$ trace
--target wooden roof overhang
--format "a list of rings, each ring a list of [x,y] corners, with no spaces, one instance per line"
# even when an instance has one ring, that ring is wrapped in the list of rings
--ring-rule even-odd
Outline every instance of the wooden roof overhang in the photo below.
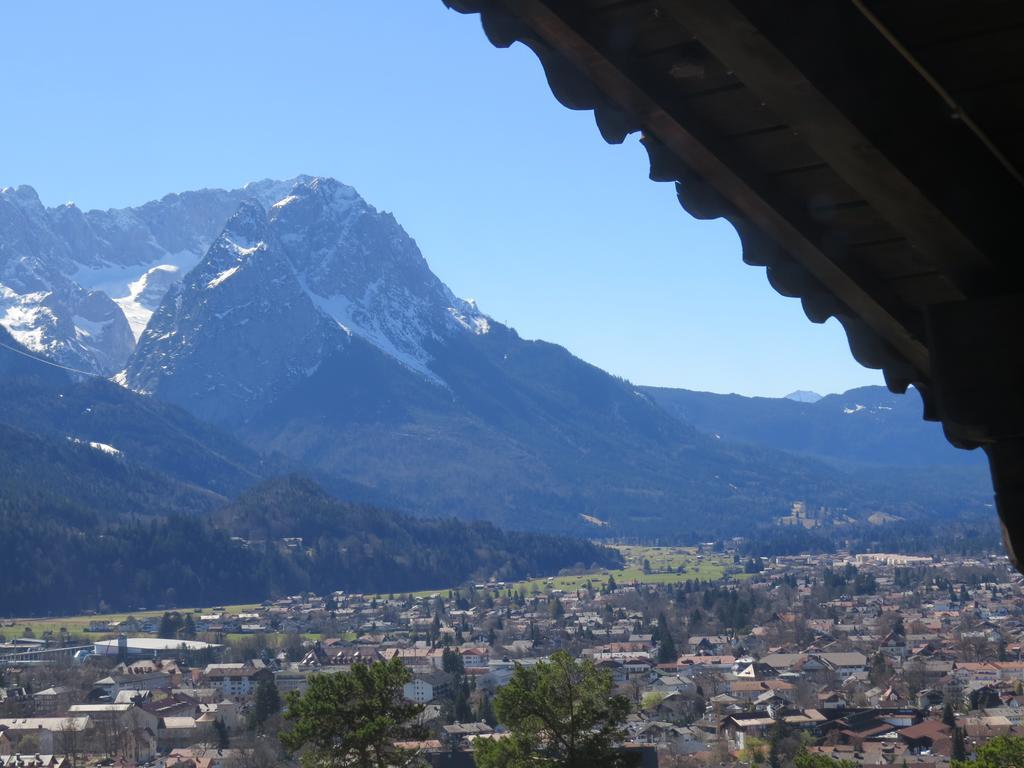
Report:
[[[1024,267],[1018,235],[1024,220],[1024,4],[1018,0],[444,0],[461,13],[479,13],[488,38],[499,48],[521,41],[539,56],[554,95],[569,108],[593,110],[600,133],[612,144],[639,130],[649,154],[651,179],[674,182],[681,205],[695,218],[728,218],[741,236],[744,262],[766,267],[770,284],[783,295],[800,298],[808,319],[821,323],[833,316],[844,326],[854,357],[865,366],[882,370],[890,390],[903,393],[911,383],[922,392],[926,419],[942,421],[947,436],[957,447],[986,449],[1011,559],[1024,554]]]

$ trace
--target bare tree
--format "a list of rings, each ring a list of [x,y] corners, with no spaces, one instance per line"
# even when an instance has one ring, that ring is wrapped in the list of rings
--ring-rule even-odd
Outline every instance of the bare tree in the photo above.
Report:
[[[69,715],[61,724],[59,728],[62,744],[63,753],[72,767],[76,766],[80,747],[79,742],[79,736],[78,723],[76,719]]]

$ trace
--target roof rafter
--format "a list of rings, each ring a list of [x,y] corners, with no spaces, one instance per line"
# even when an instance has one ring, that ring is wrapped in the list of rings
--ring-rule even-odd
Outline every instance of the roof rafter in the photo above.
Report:
[[[747,19],[731,0],[664,0],[659,7],[689,31],[712,53],[754,91],[830,165],[875,208],[884,212],[894,226],[905,234],[916,247],[938,263],[951,267],[951,272],[971,272],[981,266],[988,266],[988,260],[976,245],[905,175],[762,33]]]

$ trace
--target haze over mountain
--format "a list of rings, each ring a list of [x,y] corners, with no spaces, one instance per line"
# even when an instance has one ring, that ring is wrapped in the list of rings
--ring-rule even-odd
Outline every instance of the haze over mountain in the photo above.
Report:
[[[0,323],[29,348],[62,362],[110,374],[129,388],[181,408],[231,433],[257,454],[278,453],[294,468],[314,473],[338,493],[367,491],[417,513],[490,519],[514,528],[612,535],[699,537],[738,532],[784,513],[795,499],[843,509],[862,519],[879,510],[899,515],[954,514],[990,501],[984,482],[851,474],[817,460],[795,456],[738,435],[735,440],[672,413],[656,394],[602,372],[553,343],[529,341],[456,296],[432,273],[415,243],[390,214],[377,211],[349,187],[332,179],[301,177],[290,182],[263,182],[235,191],[209,190],[170,196],[133,210],[83,213],[42,207],[26,187],[3,192],[0,274],[9,305]],[[73,303],[55,302],[58,289],[106,307],[108,325],[92,334]],[[138,345],[119,332],[126,325],[138,334]]]

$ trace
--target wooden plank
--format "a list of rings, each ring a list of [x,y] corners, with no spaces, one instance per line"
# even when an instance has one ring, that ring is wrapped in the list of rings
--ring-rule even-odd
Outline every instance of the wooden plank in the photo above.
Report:
[[[861,196],[830,167],[823,164],[819,164],[773,174],[780,189],[791,196],[794,200],[807,205],[812,208],[823,208],[830,204],[840,205],[862,200]],[[872,239],[880,240],[890,235],[880,236],[869,238],[853,238],[857,241]]]
[[[923,311],[929,306],[964,300],[963,294],[950,281],[946,275],[936,272],[932,272],[895,278],[887,283],[889,288],[896,294],[902,297],[908,306]]]
[[[746,134],[779,125],[780,121],[778,116],[765,106],[761,100],[741,83],[735,82],[729,87],[698,92],[683,99],[673,99],[664,101],[670,112],[683,108],[699,116],[703,123],[716,132],[723,135]]]
[[[804,142],[800,140],[789,126],[780,126],[775,130],[754,132],[732,136],[732,144],[739,155],[769,174],[777,174],[824,165],[823,159]]]
[[[887,281],[902,277],[936,271],[936,265],[923,254],[913,249],[904,238],[899,237],[886,240],[876,240],[852,244],[848,257],[853,261],[862,264],[872,273],[879,275],[882,279]]]
[[[917,246],[957,272],[969,272],[989,266],[989,260],[971,240],[941,212],[913,182],[896,168],[848,118],[811,84],[808,80],[735,6],[732,0],[666,0],[664,7],[667,13],[696,35],[707,48],[765,100],[779,117],[793,128],[873,206],[886,213],[893,225]]]

